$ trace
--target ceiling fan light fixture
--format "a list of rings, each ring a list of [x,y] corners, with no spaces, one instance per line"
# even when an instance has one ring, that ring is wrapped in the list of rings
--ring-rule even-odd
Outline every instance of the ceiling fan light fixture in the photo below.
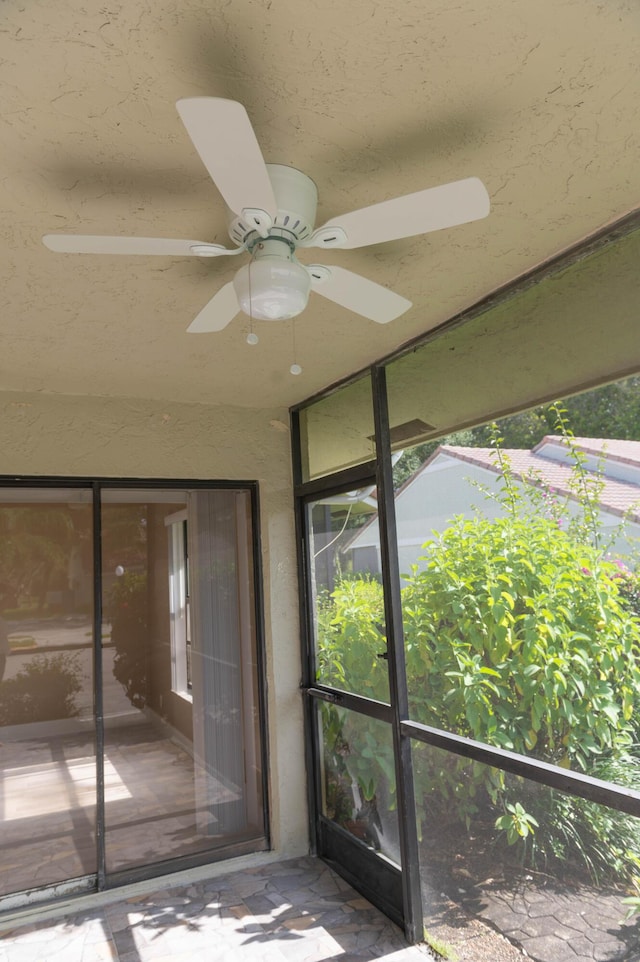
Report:
[[[306,269],[296,262],[278,257],[262,257],[241,268],[237,273],[233,282],[240,307],[244,313],[252,317],[265,320],[277,320],[293,318],[306,308],[311,287],[311,278]]]

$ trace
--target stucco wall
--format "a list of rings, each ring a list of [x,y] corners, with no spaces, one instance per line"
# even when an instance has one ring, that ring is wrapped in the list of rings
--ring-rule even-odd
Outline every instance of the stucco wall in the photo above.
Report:
[[[273,847],[286,855],[308,850],[301,701],[299,692],[300,670],[297,595],[288,422],[286,410],[250,410],[241,408],[53,395],[0,392],[0,475],[251,480],[259,481],[268,681],[269,738]]]

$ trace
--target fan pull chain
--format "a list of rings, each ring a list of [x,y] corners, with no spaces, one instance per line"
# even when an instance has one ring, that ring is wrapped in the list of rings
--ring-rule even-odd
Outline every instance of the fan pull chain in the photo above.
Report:
[[[302,367],[297,362],[296,337],[296,321],[294,317],[292,320],[292,338],[293,360],[290,369],[290,373],[293,375],[300,375],[302,372]]]
[[[246,338],[247,343],[252,346],[258,344],[259,338],[257,334],[253,331],[252,296],[251,283],[251,267],[254,259],[252,255],[248,265],[248,276],[249,298],[249,332]]]

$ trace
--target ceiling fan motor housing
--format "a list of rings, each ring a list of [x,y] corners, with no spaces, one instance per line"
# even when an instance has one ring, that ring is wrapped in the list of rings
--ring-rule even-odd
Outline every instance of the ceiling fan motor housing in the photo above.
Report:
[[[269,232],[269,237],[290,237],[295,247],[311,236],[315,222],[318,194],[316,185],[307,175],[293,167],[277,164],[266,164],[267,169],[277,203],[277,212]],[[228,232],[231,239],[237,246],[243,246],[249,251],[259,236],[249,220],[227,208]]]

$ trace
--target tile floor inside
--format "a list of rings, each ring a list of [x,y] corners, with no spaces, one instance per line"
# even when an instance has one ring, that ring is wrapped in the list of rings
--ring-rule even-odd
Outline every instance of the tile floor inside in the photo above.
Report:
[[[0,895],[96,873],[95,806],[95,761],[92,735],[82,733],[2,742],[0,746],[3,767],[0,800]],[[108,872],[115,872],[180,856],[213,850],[226,841],[224,837],[200,832],[194,794],[194,763],[191,756],[162,731],[149,724],[136,724],[107,733],[105,756],[105,840]],[[257,839],[262,835],[261,825],[248,825],[243,837]]]

